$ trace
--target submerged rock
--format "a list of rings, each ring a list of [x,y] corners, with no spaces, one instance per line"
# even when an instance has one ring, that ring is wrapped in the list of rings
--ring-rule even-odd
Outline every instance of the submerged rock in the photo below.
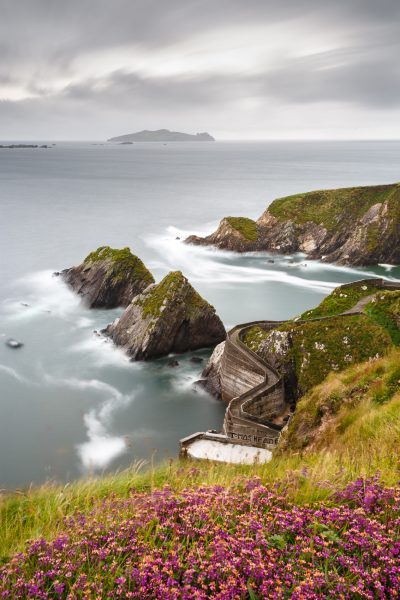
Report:
[[[106,328],[105,332],[118,345],[124,348],[128,355],[135,360],[146,360],[167,355],[171,353],[179,353],[215,345],[225,339],[226,333],[223,325],[214,308],[196,292],[180,271],[169,273],[162,281],[149,287],[132,301],[120,318]]]
[[[67,269],[54,275],[61,275],[66,283],[83,298],[84,302],[91,308],[111,308],[128,306],[133,298],[154,282],[153,276],[138,257],[132,254],[129,248],[114,249],[104,245],[88,255],[81,265]]]
[[[269,206],[257,221],[240,217],[229,217],[222,219],[217,230],[207,237],[190,236],[185,242],[202,245],[213,245],[219,248],[238,252],[255,251],[264,251],[288,254],[303,252],[313,259],[352,265],[372,265],[383,263],[396,265],[400,263],[400,183],[395,184],[314,191],[277,199]]]
[[[197,364],[202,363],[204,359],[201,357],[196,356],[192,356],[190,359],[191,362]]]
[[[175,368],[179,366],[179,362],[175,359],[173,359],[168,362],[168,367],[173,368]]]

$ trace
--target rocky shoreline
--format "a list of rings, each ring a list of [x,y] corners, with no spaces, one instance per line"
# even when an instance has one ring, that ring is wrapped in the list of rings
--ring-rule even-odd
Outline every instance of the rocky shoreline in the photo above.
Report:
[[[356,266],[400,263],[400,183],[386,185],[370,186],[317,191],[290,196],[273,201],[257,221],[244,217],[225,217],[215,232],[206,237],[190,236],[184,242],[199,245],[214,246],[220,249],[241,252],[265,251],[282,254],[290,254],[303,251],[309,258],[346,265]]]

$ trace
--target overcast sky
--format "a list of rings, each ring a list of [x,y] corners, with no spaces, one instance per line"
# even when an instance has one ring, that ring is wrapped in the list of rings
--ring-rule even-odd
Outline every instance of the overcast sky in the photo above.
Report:
[[[400,138],[400,0],[0,0],[0,139],[102,139],[143,129],[166,128],[189,132],[208,131],[218,139],[367,138]]]

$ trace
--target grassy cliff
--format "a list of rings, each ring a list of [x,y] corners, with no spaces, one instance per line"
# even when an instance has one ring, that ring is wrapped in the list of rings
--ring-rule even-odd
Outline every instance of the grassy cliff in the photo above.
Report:
[[[319,383],[332,371],[340,371],[351,365],[365,360],[383,356],[392,346],[400,344],[400,291],[382,291],[372,282],[363,284],[337,288],[314,309],[307,311],[300,317],[279,326],[271,332],[267,332],[257,325],[248,330],[243,340],[248,347],[270,362],[278,359],[286,370],[293,370],[300,396]],[[364,314],[340,315],[356,305],[363,299],[370,301],[361,308]]]
[[[346,228],[351,228],[357,220],[365,214],[374,204],[388,202],[388,210],[390,218],[398,225],[400,221],[400,184],[396,184],[321,190],[298,194],[278,199],[271,203],[267,211],[282,222],[289,220],[299,224],[310,222],[321,225],[330,232]]]

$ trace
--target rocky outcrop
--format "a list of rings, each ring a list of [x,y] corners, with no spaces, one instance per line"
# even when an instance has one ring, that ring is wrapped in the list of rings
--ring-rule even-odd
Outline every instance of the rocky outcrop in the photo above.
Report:
[[[154,282],[154,278],[139,258],[131,253],[128,247],[121,249],[114,249],[104,246],[89,254],[81,264],[58,273],[71,288],[81,296],[86,304],[91,308],[105,308],[124,307],[128,306],[132,299]]]
[[[221,361],[225,346],[225,340],[216,346],[202,373],[203,381],[203,388],[210,394],[220,399],[222,390],[221,387]]]
[[[205,238],[190,236],[185,242],[202,245],[213,245],[221,249],[240,252],[251,251],[264,251],[282,253],[305,252],[310,258],[350,265],[372,265],[380,263],[400,264],[400,184],[360,187],[318,191],[291,196],[275,200],[257,221],[241,217],[228,217],[223,219],[215,232]]]
[[[219,343],[225,339],[226,333],[223,325],[214,308],[197,293],[180,271],[169,273],[162,281],[149,287],[132,301],[120,318],[106,328],[105,332],[117,345],[122,347],[133,360],[145,360],[167,355],[172,352],[177,353],[212,346]]]

